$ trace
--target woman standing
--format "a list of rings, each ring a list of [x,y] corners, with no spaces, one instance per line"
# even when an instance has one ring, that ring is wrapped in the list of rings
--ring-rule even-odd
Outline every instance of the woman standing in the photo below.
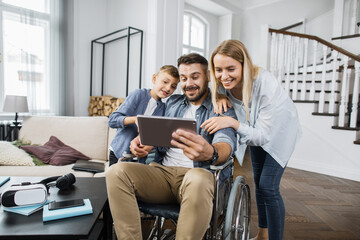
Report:
[[[223,94],[227,96],[235,110],[238,120],[229,117],[213,118],[207,120],[202,125],[210,134],[222,128],[233,127],[238,133],[238,148],[235,154],[241,165],[247,144],[249,144],[254,176],[256,198],[258,213],[258,221],[259,231],[254,240],[282,240],[284,230],[285,208],[279,189],[280,181],[288,161],[301,134],[301,129],[295,105],[272,74],[265,70],[253,65],[246,48],[239,40],[228,40],[221,43],[212,54],[210,62],[212,77],[212,97],[213,103],[219,112],[226,108],[229,102],[224,100]]]

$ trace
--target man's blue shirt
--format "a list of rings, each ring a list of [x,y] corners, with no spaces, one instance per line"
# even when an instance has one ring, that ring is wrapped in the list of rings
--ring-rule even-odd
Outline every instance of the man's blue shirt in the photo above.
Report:
[[[211,100],[211,94],[209,89],[208,95],[199,108],[196,110],[197,132],[200,135],[211,144],[222,142],[228,143],[232,149],[232,155],[236,149],[236,131],[232,128],[227,128],[219,130],[215,134],[210,134],[202,128],[199,127],[204,121],[210,118],[218,115],[214,113],[214,109]],[[183,117],[185,113],[189,107],[189,103],[185,95],[172,95],[167,101],[165,107],[165,117]],[[162,148],[158,147],[155,162],[161,163],[165,155],[168,148]],[[209,169],[209,164],[206,162],[202,162],[194,161],[194,167],[200,167]],[[236,115],[232,107],[223,115],[232,117],[236,119]]]

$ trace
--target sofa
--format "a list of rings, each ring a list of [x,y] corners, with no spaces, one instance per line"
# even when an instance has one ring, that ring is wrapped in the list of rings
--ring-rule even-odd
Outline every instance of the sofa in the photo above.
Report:
[[[94,173],[82,171],[76,171],[72,170],[73,164],[61,166],[48,165],[44,166],[0,166],[0,176],[57,176],[64,175],[68,173],[72,173],[77,177],[104,177],[108,166],[109,146],[117,130],[109,128],[107,122],[108,117],[76,117],[54,116],[29,116],[24,118],[22,126],[19,133],[19,140],[22,142],[27,142],[33,145],[43,145],[48,142],[51,136],[55,136],[65,144],[78,151],[90,158],[89,161],[102,162],[105,166],[105,172],[101,173]]]

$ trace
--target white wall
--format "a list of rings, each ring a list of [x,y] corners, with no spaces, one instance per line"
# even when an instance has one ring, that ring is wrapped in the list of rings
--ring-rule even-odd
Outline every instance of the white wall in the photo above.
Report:
[[[151,87],[151,78],[152,74],[156,73],[161,66],[168,64],[176,65],[177,58],[181,55],[182,49],[182,31],[183,27],[182,23],[184,7],[184,0],[178,0],[168,1],[166,0],[149,0],[148,7],[148,17],[147,22],[148,26],[146,46],[147,46],[147,50],[145,53],[145,79],[147,79],[144,84],[148,87]]]
[[[233,14],[229,14],[219,17],[219,34],[218,39],[219,37],[219,43],[225,40],[231,39],[232,37],[232,32],[233,18]]]
[[[333,37],[333,33],[332,29],[334,18],[334,9],[331,9],[331,10],[320,15],[312,19],[308,19],[306,25],[306,34],[314,35],[319,37],[329,42],[331,42],[331,38]]]
[[[69,0],[67,8],[70,9],[68,13],[69,14],[73,13],[73,19],[69,18],[68,27],[68,35],[66,44],[68,49],[67,63],[66,65],[68,70],[66,76],[66,89],[70,91],[65,93],[67,110],[65,111],[69,115],[88,115],[87,108],[89,102],[90,80],[90,41],[106,33],[106,11],[107,4],[102,1],[96,0],[81,0],[71,1]],[[73,106],[71,110],[71,105]]]
[[[64,38],[64,46],[65,56],[66,60],[64,66],[65,70],[64,79],[65,80],[64,85],[64,110],[65,108],[64,114],[68,116],[74,115],[74,74],[74,44],[73,46],[74,30],[73,22],[74,16],[73,12],[74,10],[74,5],[72,1],[66,0],[64,3],[64,23],[63,21],[64,26],[63,30]]]
[[[235,39],[240,40],[241,38],[241,29],[243,24],[242,15],[243,12],[242,12],[238,14],[232,13],[233,22],[232,27],[232,39]]]
[[[353,180],[360,181],[360,163],[359,159],[360,153],[360,146],[353,144],[356,135],[355,131],[349,131],[330,129],[334,122],[334,117],[326,116],[315,116],[311,114],[314,108],[313,104],[307,103],[296,103],[296,105],[302,127],[303,134],[288,164],[289,167],[325,174]]]
[[[148,1],[144,0],[137,0],[135,5],[131,1],[107,0],[106,21],[104,28],[106,29],[106,34],[126,28],[130,26],[131,27],[142,30],[145,32],[147,31],[148,5]],[[106,45],[107,50],[106,50],[104,86],[104,95],[111,95],[117,97],[126,97],[127,59],[127,51],[128,37],[120,39]],[[138,33],[130,37],[129,62],[129,76],[128,93],[139,87],[139,82],[140,76],[144,81],[144,68],[142,68],[141,74],[140,72],[141,33],[135,30],[130,30],[130,33]],[[115,34],[113,38],[127,36],[128,30],[125,30],[118,34]],[[97,56],[98,64],[94,64],[100,71],[101,67],[101,56]],[[100,74],[97,74],[100,76],[94,79],[99,85],[101,81]],[[146,47],[143,43],[143,58]],[[92,95],[101,95],[99,90]],[[144,43],[146,40],[146,34],[143,34]],[[100,44],[97,48],[101,48]]]
[[[176,64],[176,60],[181,51],[182,25],[179,21],[183,14],[183,0],[170,1],[162,0],[136,0],[132,1],[122,0],[67,0],[67,34],[66,41],[67,49],[66,100],[66,115],[82,116],[88,115],[88,109],[90,90],[90,70],[91,40],[129,26],[144,30],[142,87],[151,87],[151,75],[157,71],[163,64]],[[109,94],[118,97],[125,97],[125,84],[124,75],[126,71],[125,52],[127,44],[123,41],[116,45],[110,47],[106,54],[104,95]],[[138,87],[139,62],[137,56],[139,49],[139,39],[131,39],[130,68],[130,82],[129,87],[130,91]],[[94,77],[94,95],[100,95],[101,75],[100,67],[101,63],[101,51],[96,49]]]

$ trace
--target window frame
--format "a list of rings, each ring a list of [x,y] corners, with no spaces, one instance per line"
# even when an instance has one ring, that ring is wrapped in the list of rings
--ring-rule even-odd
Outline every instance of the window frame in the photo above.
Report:
[[[184,53],[184,49],[188,49],[189,53],[194,52],[201,52],[204,57],[207,56],[208,52],[208,31],[209,27],[207,22],[200,16],[198,14],[194,13],[191,11],[186,10],[185,9],[183,18],[186,16],[190,17],[189,18],[189,22],[188,43],[190,44],[185,44],[184,41],[184,39],[182,39],[183,46],[182,48]],[[191,45],[191,31],[192,19],[194,18],[196,19],[203,24],[204,28],[204,48],[199,48]],[[184,32],[184,27],[183,30]]]
[[[24,14],[30,17],[36,21],[39,20],[46,23],[49,26],[45,33],[46,41],[45,39],[46,46],[44,46],[45,50],[45,57],[46,65],[45,71],[46,75],[49,79],[47,84],[49,89],[50,99],[49,107],[45,109],[36,109],[30,110],[32,114],[40,113],[53,114],[57,111],[56,107],[53,102],[51,94],[54,92],[52,88],[59,84],[54,84],[50,79],[52,79],[52,61],[51,54],[53,54],[53,50],[51,46],[52,38],[51,33],[52,35],[53,20],[51,6],[51,0],[46,8],[45,12],[40,12],[35,10],[24,8],[20,6],[12,5],[4,2],[0,0],[0,18],[3,19],[4,13],[8,13],[18,15]],[[0,25],[0,50],[1,58],[0,69],[2,76],[0,76],[0,119],[7,119],[8,117],[13,115],[13,113],[7,113],[2,111],[2,109],[5,97],[5,91],[4,66],[4,54],[3,29],[4,25]]]

